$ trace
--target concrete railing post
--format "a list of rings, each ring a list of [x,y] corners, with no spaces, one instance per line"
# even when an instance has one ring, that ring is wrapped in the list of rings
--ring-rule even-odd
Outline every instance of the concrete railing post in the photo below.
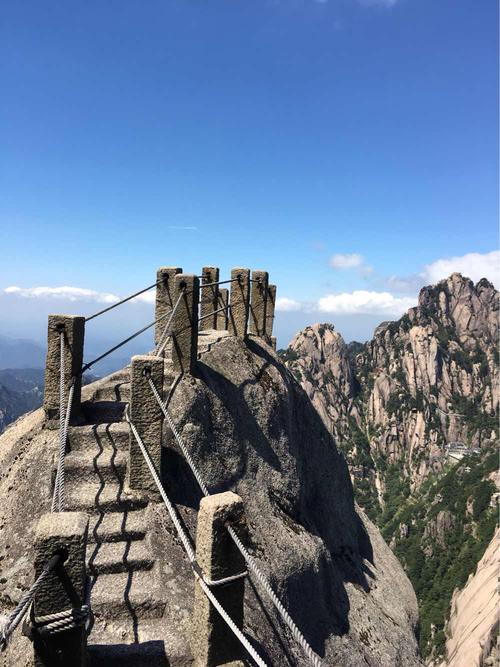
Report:
[[[219,291],[217,309],[224,309],[217,313],[216,325],[216,329],[222,331],[227,330],[228,326],[228,314],[229,294],[229,290],[225,288],[221,288]]]
[[[216,324],[217,316],[215,312],[218,308],[218,285],[213,285],[212,287],[200,288],[201,295],[200,318],[200,330],[212,330],[216,328]],[[215,267],[203,267],[202,272],[202,281],[201,285],[207,285],[219,281],[219,268]]]
[[[155,310],[155,320],[162,318],[156,325],[155,330],[155,343],[157,345],[164,331],[168,318],[167,313],[171,311],[175,303],[174,296],[174,276],[183,272],[180,267],[160,267],[157,271],[157,280]]]
[[[241,268],[234,268],[231,272],[231,280],[232,278],[231,288],[228,329],[231,334],[240,338],[246,338],[247,330],[249,311],[250,289],[250,273],[249,269]]]
[[[198,276],[186,274],[175,275],[174,284],[174,295],[176,300],[182,292],[183,296],[171,324],[172,336],[172,345],[171,349],[173,369],[176,372],[181,372],[195,374],[197,361],[198,333],[199,282]]]
[[[239,574],[245,571],[245,561],[230,536],[225,526],[226,522],[240,522],[243,517],[243,504],[241,498],[232,492],[226,492],[201,499],[197,522],[196,559],[204,575],[213,581]],[[228,664],[239,665],[244,656],[244,649],[204,593],[196,582],[191,644],[195,667],[214,667]],[[226,612],[241,630],[243,625],[244,579],[240,578],[221,586],[213,586],[211,590]]]
[[[35,577],[39,576],[44,566],[55,554],[60,553],[65,558],[64,562],[56,567],[44,580],[34,598],[34,611],[35,627],[33,635],[34,661],[36,667],[84,667],[87,663],[87,636],[83,622],[78,626],[53,634],[43,634],[43,624],[37,630],[37,619],[64,611],[80,609],[85,603],[86,569],[86,551],[88,527],[88,518],[85,513],[77,512],[45,513],[40,519],[36,530],[35,543]]]
[[[268,294],[268,272],[264,271],[253,271],[252,274],[250,311],[250,332],[264,339],[266,332],[266,318]]]
[[[163,413],[150,387],[149,377],[162,397],[163,389],[164,365],[164,358],[144,355],[132,356],[130,375],[131,380],[130,399],[130,419],[134,424],[158,471],[160,471],[161,459],[161,448]],[[143,490],[156,494],[157,489],[140,448],[133,434],[129,435],[129,463],[127,471],[127,487],[132,490]]]
[[[81,370],[83,363],[83,357],[85,318],[80,316],[62,315],[53,314],[48,316],[48,324],[47,351],[45,373],[44,408],[49,427],[58,425],[58,421],[60,414],[60,369],[61,357],[60,334],[62,330],[64,337],[64,348],[65,406],[67,402],[70,386],[74,377],[74,389],[71,413],[71,422],[77,422],[81,417]]]
[[[273,332],[274,318],[276,299],[276,285],[268,284],[268,295],[266,307],[266,336],[271,339]]]

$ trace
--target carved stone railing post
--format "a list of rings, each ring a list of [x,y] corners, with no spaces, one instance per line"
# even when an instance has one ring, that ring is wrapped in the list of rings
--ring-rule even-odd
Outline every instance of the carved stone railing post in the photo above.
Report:
[[[183,296],[171,324],[172,338],[171,354],[174,372],[181,372],[195,374],[197,362],[198,330],[199,286],[198,276],[186,274],[177,274],[174,279],[174,289],[175,301],[182,292]]]
[[[157,323],[155,329],[155,344],[158,344],[163,333],[168,319],[167,313],[171,311],[175,302],[174,299],[174,276],[183,272],[180,267],[160,267],[157,271],[157,280],[155,310],[155,320],[161,319]]]
[[[271,339],[273,332],[274,318],[276,299],[276,285],[270,284],[268,286],[268,295],[266,307],[266,336]]]
[[[228,327],[229,333],[240,338],[245,338],[247,334],[247,330],[249,313],[250,289],[250,273],[249,269],[241,268],[234,268],[231,272],[231,278],[233,281],[231,284],[231,289]]]
[[[163,414],[149,384],[150,377],[162,397],[163,387],[163,376],[164,360],[160,357],[142,355],[132,357],[131,363],[130,418],[134,424],[158,471],[160,470],[161,460],[161,445]],[[129,449],[129,464],[127,468],[127,487],[132,490],[144,490],[156,495],[157,489],[142,453],[134,435],[130,432]]]
[[[250,313],[250,332],[257,336],[264,338],[266,333],[266,318],[268,294],[268,273],[265,271],[252,271]]]
[[[228,314],[229,294],[229,290],[225,288],[219,289],[218,302],[217,309],[224,309],[217,313],[216,329],[220,331],[225,331],[228,327]]]
[[[75,512],[45,513],[40,519],[36,530],[35,543],[35,577],[39,576],[47,562],[56,554],[62,554],[65,559],[63,563],[55,568],[44,580],[34,598],[34,621],[33,644],[36,667],[84,667],[87,663],[87,636],[82,617],[77,626],[54,634],[44,631],[44,617],[73,609],[79,611],[85,603],[86,569],[86,551],[88,527],[88,518],[85,513]]]
[[[245,561],[230,536],[225,526],[226,522],[240,522],[243,517],[243,504],[241,498],[232,492],[226,492],[201,499],[197,522],[196,555],[197,562],[205,576],[212,580],[217,580],[240,574],[245,571]],[[195,667],[214,667],[228,664],[239,665],[244,656],[244,649],[208,599],[196,582],[191,644]],[[240,578],[220,586],[212,586],[211,590],[226,612],[241,630],[243,625],[244,578]]]
[[[200,316],[200,330],[212,330],[216,328],[216,324],[217,316],[215,312],[218,308],[218,285],[213,285],[209,287],[200,288],[201,295]],[[207,285],[219,281],[219,268],[215,267],[203,267],[202,272],[202,281],[201,285]]]
[[[64,353],[65,403],[66,406],[71,383],[74,377],[74,389],[71,413],[71,422],[78,422],[81,418],[81,371],[83,363],[83,357],[85,318],[80,316],[62,315],[53,314],[48,316],[48,338],[45,374],[44,407],[48,427],[57,427],[60,413],[60,363],[61,359],[60,332],[63,331],[64,341]]]

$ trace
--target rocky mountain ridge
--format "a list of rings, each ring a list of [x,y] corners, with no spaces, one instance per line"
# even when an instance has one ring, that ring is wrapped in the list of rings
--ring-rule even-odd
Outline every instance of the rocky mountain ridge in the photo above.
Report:
[[[495,481],[489,478],[497,463],[493,451],[498,438],[499,380],[498,330],[499,293],[485,278],[476,284],[457,273],[447,279],[421,290],[417,306],[395,322],[382,322],[369,342],[346,344],[331,324],[315,324],[298,333],[281,356],[309,396],[347,460],[358,501],[377,524],[409,574],[419,599],[421,616],[421,649],[431,662],[437,660],[444,650],[444,628],[454,587],[463,585],[487,547],[495,525]],[[454,566],[452,578],[443,574]]]
[[[418,625],[416,597],[405,573],[373,524],[355,504],[348,470],[330,435],[306,395],[269,346],[253,337],[245,342],[228,335],[200,356],[197,377],[185,375],[172,385],[168,406],[177,428],[211,493],[233,490],[243,499],[251,551],[324,664],[416,667],[421,665],[415,633]],[[163,509],[158,503],[140,498],[140,527],[145,536],[136,547],[155,571],[156,590],[142,590],[143,572],[130,569],[123,577],[122,548],[128,549],[127,540],[101,547],[98,540],[88,546],[89,564],[99,576],[90,598],[96,619],[88,643],[102,657],[91,664],[115,664],[116,653],[138,656],[126,664],[190,664],[189,644],[194,582],[191,569],[167,517],[162,528]],[[38,517],[50,508],[53,463],[58,447],[57,433],[44,428],[41,409],[18,420],[0,438],[0,614],[9,612],[32,580],[33,536]],[[127,464],[128,428],[123,416],[129,386],[127,369],[84,388],[82,393],[90,423],[70,428],[66,508],[86,511],[97,526],[106,503],[133,512],[127,503],[138,502],[123,488]],[[245,632],[269,664],[285,667],[304,663],[304,656],[281,623],[273,608],[250,582],[246,585]],[[162,482],[190,534],[194,538],[199,501],[202,496],[168,428],[163,431]],[[5,666],[29,665],[32,651],[30,641],[18,632],[7,649]],[[148,661],[147,647],[153,643],[161,652],[156,662]],[[70,458],[86,464],[70,477]],[[107,598],[99,587],[99,578],[113,578],[113,584],[105,587]],[[155,599],[154,610],[144,603],[144,596]],[[103,554],[116,553],[120,558],[102,561]]]

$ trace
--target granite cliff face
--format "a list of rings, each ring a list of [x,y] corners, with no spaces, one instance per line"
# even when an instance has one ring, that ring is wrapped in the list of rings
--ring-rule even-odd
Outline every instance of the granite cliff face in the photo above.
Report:
[[[444,651],[444,627],[454,587],[463,585],[484,552],[495,526],[494,498],[497,488],[491,475],[496,465],[494,449],[498,436],[499,382],[498,326],[499,292],[484,278],[475,285],[470,280],[455,273],[446,280],[421,290],[417,306],[397,321],[381,323],[370,342],[346,344],[331,324],[315,324],[298,333],[281,356],[304,388],[347,460],[358,501],[377,524],[411,577],[419,599],[421,615],[421,650],[434,661]]]
[[[413,488],[418,487],[430,472],[441,470],[446,459],[445,445],[459,442],[470,448],[478,447],[494,438],[500,397],[498,387],[499,361],[497,344],[498,328],[499,294],[486,279],[475,284],[458,274],[454,274],[446,280],[421,290],[417,306],[397,321],[383,323],[376,329],[373,339],[364,345],[354,343],[347,346],[331,324],[316,324],[297,334],[283,355],[287,365],[295,374],[330,430],[346,453],[353,477],[361,479],[367,476],[382,493],[385,484],[376,461],[381,460],[383,466],[398,465]]]
[[[331,436],[300,386],[268,346],[251,337],[246,344],[235,338],[225,337],[200,357],[198,378],[185,376],[174,385],[168,408],[211,492],[233,490],[243,498],[251,550],[315,650],[324,658],[324,664],[351,667],[367,664],[376,667],[421,665],[415,635],[418,622],[416,598],[405,573],[373,524],[355,505],[348,469]],[[169,664],[189,665],[190,616],[193,597],[193,576],[174,531],[161,506],[152,501],[140,511],[145,526],[152,535],[147,556],[155,559],[155,591],[134,591],[134,572],[126,593],[127,604],[93,602],[96,619],[89,640],[90,644],[129,644],[143,637],[157,641]],[[58,445],[54,433],[42,428],[44,416],[38,410],[13,424],[0,438],[0,613],[5,613],[19,598],[31,579],[33,533],[38,517],[50,507],[52,460]],[[93,446],[86,426],[74,427],[70,432],[71,458],[89,456],[88,476],[105,454],[105,437],[112,436],[122,468],[125,464],[127,426],[122,420],[128,373],[124,372],[84,388],[85,414],[101,414],[101,423],[95,426],[96,442]],[[249,582],[246,586],[245,631],[268,663],[277,666],[304,664],[304,657],[265,600]],[[200,493],[167,428],[164,435],[164,485],[194,537]],[[80,489],[74,476],[68,494],[68,510],[76,503],[94,513],[91,483],[82,478]],[[18,633],[8,650],[6,666],[29,664],[30,643]],[[96,497],[102,505],[116,487],[124,502],[129,499],[122,487],[102,476]],[[158,602],[129,609],[135,595],[147,593]],[[106,589],[116,595],[120,574],[107,573],[117,584]],[[164,662],[131,662],[126,664],[168,664]],[[110,416],[111,424],[102,423],[104,414]],[[91,665],[110,664],[96,659]],[[108,400],[116,395],[112,409]],[[141,643],[134,649],[139,657]]]

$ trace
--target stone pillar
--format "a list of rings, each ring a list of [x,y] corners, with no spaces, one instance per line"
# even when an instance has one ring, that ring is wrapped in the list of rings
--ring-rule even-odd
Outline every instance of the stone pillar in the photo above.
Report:
[[[58,314],[48,316],[48,338],[45,374],[44,408],[49,427],[57,427],[60,414],[60,331],[63,331],[64,337],[65,394],[65,405],[73,377],[75,381],[71,414],[71,423],[81,421],[81,371],[83,363],[85,317]]]
[[[157,271],[157,280],[155,310],[155,320],[162,318],[156,325],[155,330],[155,344],[157,345],[163,333],[169,316],[162,317],[171,311],[175,302],[174,297],[174,276],[183,272],[180,267],[160,267]]]
[[[35,578],[40,575],[46,563],[57,553],[62,553],[65,557],[65,561],[54,569],[44,580],[34,599],[34,608],[35,624],[37,618],[75,608],[80,608],[85,602],[86,568],[86,550],[88,527],[88,518],[85,513],[77,512],[45,513],[38,522],[35,538]],[[43,635],[43,629],[34,631],[33,642],[36,667],[82,667],[86,666],[87,639],[84,624],[75,628],[66,630],[59,633]]]
[[[250,332],[262,338],[266,335],[266,306],[268,298],[268,272],[264,271],[252,271],[250,315]]]
[[[219,268],[215,267],[203,267],[202,272],[202,281],[200,289],[201,295],[200,299],[201,303],[200,312],[200,323],[199,330],[212,330],[216,328],[217,315],[213,314],[218,309],[218,285],[203,288],[202,286],[219,281]]]
[[[201,499],[197,522],[196,559],[201,569],[206,577],[213,580],[229,577],[245,571],[245,561],[230,536],[225,526],[227,521],[238,522],[243,519],[243,504],[241,498],[232,492],[225,492]],[[194,660],[193,667],[215,667],[229,664],[238,666],[244,657],[244,649],[196,582],[193,616],[191,646]],[[241,630],[243,625],[244,577],[230,583],[212,587],[212,591],[222,606]]]
[[[266,307],[266,333],[267,337],[271,338],[273,331],[274,317],[276,298],[276,285],[268,284],[268,295]]]
[[[217,309],[225,309],[217,313],[216,325],[216,329],[224,331],[228,329],[228,314],[229,294],[229,290],[224,288],[219,289],[218,302]]]
[[[172,344],[171,351],[173,368],[174,372],[181,372],[195,374],[197,361],[198,333],[199,282],[198,276],[185,274],[175,275],[174,284],[175,300],[183,292],[183,297],[172,321]]]
[[[234,268],[231,272],[231,278],[233,281],[231,284],[231,289],[228,330],[230,334],[242,338],[246,338],[249,312],[250,282],[249,283],[250,271],[244,268]]]
[[[160,471],[161,459],[161,445],[163,413],[149,385],[148,376],[152,380],[161,396],[163,391],[163,371],[164,363],[163,358],[144,355],[133,356],[131,361],[130,418],[134,424],[158,471]],[[138,444],[131,431],[129,438],[129,463],[127,471],[127,487],[132,490],[143,490],[156,494],[157,488]]]
[[[276,351],[277,347],[277,339],[275,336],[271,336],[270,338],[270,342],[272,349]]]

